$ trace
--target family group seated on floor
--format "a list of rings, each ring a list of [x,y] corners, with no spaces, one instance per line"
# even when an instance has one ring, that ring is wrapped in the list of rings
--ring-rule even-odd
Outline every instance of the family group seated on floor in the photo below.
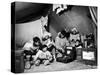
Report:
[[[24,52],[24,58],[27,59],[29,55],[29,61],[36,66],[39,66],[41,64],[48,65],[54,62],[54,61],[58,62],[67,63],[72,61],[76,59],[76,48],[82,48],[83,46],[82,42],[81,41],[80,35],[77,29],[75,28],[71,29],[73,30],[66,32],[68,31],[63,30],[60,32],[58,34],[54,40],[52,38],[51,34],[48,32],[46,32],[42,38],[42,40],[39,40],[41,39],[37,36],[33,37],[33,40],[26,42],[23,48]]]

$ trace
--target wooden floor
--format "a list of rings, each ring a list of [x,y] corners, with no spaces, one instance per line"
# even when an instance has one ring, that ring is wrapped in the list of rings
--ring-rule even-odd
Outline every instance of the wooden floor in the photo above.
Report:
[[[75,70],[88,69],[93,69],[98,68],[96,66],[92,66],[86,65],[76,61],[77,60],[74,61],[70,63],[64,64],[65,63],[54,62],[47,66],[45,66],[42,64],[39,66],[35,66],[33,65],[31,69],[27,70],[25,70],[25,73],[29,73],[38,72],[46,72],[50,71],[48,72],[53,71],[60,71],[71,70]]]

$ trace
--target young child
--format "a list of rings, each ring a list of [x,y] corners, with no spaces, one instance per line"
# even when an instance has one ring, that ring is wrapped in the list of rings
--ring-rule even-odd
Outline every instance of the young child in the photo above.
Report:
[[[40,65],[42,63],[45,65],[49,65],[53,60],[53,58],[51,54],[47,49],[47,47],[48,46],[44,45],[42,46],[42,50],[39,50],[36,55],[34,59],[35,63],[36,66]]]
[[[53,55],[55,61],[55,54],[56,48],[53,40],[51,34],[49,35],[50,34],[45,34],[45,35],[42,39],[43,45],[46,45],[48,47],[48,51]]]

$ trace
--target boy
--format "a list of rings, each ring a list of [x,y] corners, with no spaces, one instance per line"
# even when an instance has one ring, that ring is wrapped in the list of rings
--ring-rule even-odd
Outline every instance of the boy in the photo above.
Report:
[[[53,58],[51,54],[47,49],[47,47],[48,46],[44,45],[42,46],[42,50],[39,50],[36,55],[34,59],[35,63],[36,66],[40,65],[42,63],[45,65],[49,65],[51,61],[52,63],[53,59]]]
[[[32,61],[33,59],[32,56],[36,55],[36,54],[41,46],[41,42],[40,42],[40,39],[37,36],[36,37],[33,37],[33,40],[26,43],[23,48],[24,51],[24,57],[25,57],[25,59],[27,59],[27,56],[29,58],[29,61]],[[28,56],[29,56],[29,57]]]

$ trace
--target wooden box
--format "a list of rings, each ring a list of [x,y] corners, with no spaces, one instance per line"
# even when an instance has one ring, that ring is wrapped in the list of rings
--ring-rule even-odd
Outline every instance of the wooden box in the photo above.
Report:
[[[87,65],[97,65],[97,49],[93,48],[82,48],[82,52],[81,55],[82,53],[81,58],[82,62]]]

